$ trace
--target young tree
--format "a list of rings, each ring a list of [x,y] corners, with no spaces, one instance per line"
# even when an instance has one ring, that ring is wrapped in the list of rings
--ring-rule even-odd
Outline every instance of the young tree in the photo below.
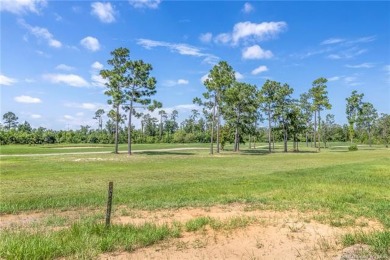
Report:
[[[213,117],[211,127],[211,144],[210,153],[213,154],[213,135],[215,121],[217,121],[217,141],[217,153],[221,152],[219,147],[220,139],[219,133],[220,123],[221,111],[223,103],[224,93],[226,89],[230,88],[235,81],[235,72],[231,66],[225,61],[221,61],[211,69],[209,73],[207,78],[204,83],[206,87],[207,92],[203,93],[203,97],[208,101],[202,103],[201,99],[197,98],[194,99],[194,103],[205,106],[208,109],[212,108],[212,113]]]
[[[372,104],[368,102],[363,102],[365,103],[362,103],[361,111],[358,118],[357,124],[366,130],[368,135],[369,141],[369,145],[371,148],[372,142],[371,132],[372,134],[372,128],[376,121],[378,117],[378,114],[376,110]]]
[[[114,121],[115,125],[115,153],[118,153],[119,131],[119,123],[121,119],[120,106],[126,101],[125,96],[124,89],[128,83],[128,79],[126,77],[126,73],[128,69],[129,50],[125,48],[118,48],[111,52],[112,58],[107,61],[108,64],[112,66],[112,70],[101,70],[100,74],[104,79],[108,79],[107,83],[105,83],[107,90],[105,91],[105,95],[109,96],[108,104],[112,105],[113,109],[109,113],[110,118]]]
[[[385,145],[387,148],[390,140],[390,115],[382,113],[380,118],[377,121],[377,133],[378,139],[382,141]]]
[[[313,81],[312,86],[312,87],[309,91],[309,92],[313,99],[313,105],[314,119],[315,117],[314,124],[314,140],[315,146],[316,148],[317,128],[317,121],[318,121],[318,129],[321,129],[321,118],[320,111],[321,111],[325,109],[331,109],[332,107],[330,103],[327,95],[328,93],[326,89],[327,88],[326,83],[327,83],[327,79],[321,77]],[[319,135],[319,142],[318,140],[319,146],[318,148],[320,152],[321,132],[322,131],[318,131]],[[318,115],[318,119],[316,117],[316,115]]]
[[[103,122],[102,116],[106,113],[105,112],[103,109],[99,109],[95,112],[95,116],[92,118],[95,119],[98,121],[98,125],[100,129],[101,130],[102,130]]]
[[[349,132],[351,144],[353,143],[354,131],[354,126],[357,121],[362,108],[361,109],[362,103],[362,99],[364,95],[362,92],[362,94],[358,94],[356,90],[353,90],[351,96],[347,98],[346,99],[347,102],[346,107],[346,112],[349,125]]]
[[[312,108],[312,104],[310,102],[311,97],[309,93],[304,93],[300,95],[300,105],[302,112],[303,119],[306,123],[306,128],[305,135],[306,145],[308,148],[308,140],[309,130],[312,123],[311,121],[313,114]]]
[[[307,134],[307,128],[306,130],[307,125],[306,116],[301,108],[301,104],[296,101],[292,101],[291,104],[288,115],[288,120],[292,134],[293,134],[293,147],[294,151],[299,151],[299,147],[298,136],[301,132],[302,133],[305,129]]]
[[[326,149],[327,145],[327,142],[330,136],[331,131],[335,123],[334,115],[332,114],[327,114],[325,120],[326,121],[322,121],[323,129],[323,138],[324,146]]]
[[[167,117],[167,112],[166,114],[165,110],[161,110],[157,113],[160,115],[160,122],[159,137],[160,142],[162,139],[163,126],[163,122],[166,121]]]
[[[271,141],[272,127],[273,115],[275,111],[277,93],[281,87],[280,83],[275,81],[267,80],[262,87],[259,93],[260,107],[261,110],[267,115],[268,121],[268,134],[269,152],[271,152]]]
[[[291,109],[293,102],[291,98],[291,94],[293,93],[293,89],[287,84],[280,86],[280,82],[279,84],[280,88],[279,86],[277,93],[276,91],[275,100],[275,109],[274,118],[277,119],[283,130],[284,150],[284,152],[287,152],[288,130],[290,124],[289,120],[290,118],[289,114],[291,113]]]
[[[125,98],[128,103],[124,107],[128,112],[128,154],[131,155],[131,143],[132,145],[131,136],[131,131],[132,117],[135,113],[135,104],[139,104],[143,108],[147,106],[148,110],[152,111],[157,108],[161,108],[162,104],[154,100],[152,101],[149,97],[154,95],[156,92],[156,79],[150,76],[150,72],[152,69],[152,64],[144,63],[142,60],[132,61],[129,60],[127,63],[128,69],[128,74],[126,75],[127,81],[125,88]]]
[[[8,112],[3,115],[3,119],[5,126],[6,129],[10,129],[16,127],[18,124],[17,119],[18,121],[18,117],[12,112]]]
[[[232,87],[226,90],[225,94],[225,98],[226,106],[223,107],[223,114],[225,115],[225,119],[229,124],[233,126],[235,131],[234,136],[234,151],[239,151],[239,146],[241,133],[245,128],[249,129],[256,119],[254,118],[254,114],[258,108],[259,104],[257,97],[257,91],[256,86],[245,83],[235,82]]]
[[[152,68],[151,64],[144,63],[142,60],[130,61],[130,51],[126,48],[119,48],[111,52],[113,58],[107,62],[109,65],[113,66],[113,70],[102,70],[100,74],[103,78],[108,79],[108,83],[105,85],[110,89],[105,93],[113,98],[109,102],[113,104],[117,114],[119,114],[119,106],[123,105],[124,110],[128,112],[128,154],[131,155],[131,146],[132,116],[136,113],[135,108],[135,104],[140,104],[143,108],[149,105],[148,109],[151,110],[162,106],[160,102],[152,101],[149,97],[155,94],[156,81],[154,77],[150,77],[150,72]],[[116,154],[117,152],[117,136],[116,138]]]

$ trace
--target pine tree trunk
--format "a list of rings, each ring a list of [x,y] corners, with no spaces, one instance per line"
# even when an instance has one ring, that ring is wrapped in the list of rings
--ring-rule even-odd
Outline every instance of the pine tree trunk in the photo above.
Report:
[[[306,129],[306,147],[308,147],[308,131]]]
[[[213,154],[213,141],[214,129],[215,113],[215,104],[214,102],[213,111],[213,116],[211,124],[211,139],[210,150],[210,154]]]
[[[128,129],[128,155],[131,155],[131,145],[132,141],[131,136],[131,131],[132,115],[133,105],[133,101],[131,101],[129,112]]]
[[[271,152],[271,130],[272,132],[271,125],[271,120],[270,109],[269,107],[268,114],[268,122],[269,124],[268,133],[269,149],[270,154]]]
[[[239,143],[238,136],[238,127],[236,127],[235,132],[235,138],[234,151],[237,152],[238,150],[238,141]]]
[[[284,152],[288,153],[287,152],[287,130],[284,125]]]
[[[314,111],[314,145],[315,149],[317,147],[316,143],[317,135],[317,119],[316,115],[317,117],[316,111]]]
[[[318,110],[318,133],[319,137],[318,144],[319,148],[318,146],[318,151],[321,151],[321,123],[320,110]]]
[[[116,115],[114,116],[116,116],[115,120],[116,118],[116,122],[115,137],[115,153],[118,154],[118,150],[119,128],[119,104],[116,108]]]

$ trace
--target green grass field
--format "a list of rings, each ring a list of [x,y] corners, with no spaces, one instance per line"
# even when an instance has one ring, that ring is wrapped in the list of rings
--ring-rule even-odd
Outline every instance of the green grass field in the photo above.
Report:
[[[1,146],[1,155],[9,155],[23,153],[35,154],[46,153],[50,150],[61,150],[62,155],[21,157],[11,156],[1,157],[1,189],[0,214],[15,214],[28,211],[63,210],[82,208],[105,208],[108,181],[114,181],[114,207],[125,205],[130,208],[145,209],[177,208],[187,206],[207,206],[234,203],[244,203],[253,208],[279,210],[319,211],[316,220],[335,226],[354,225],[354,219],[361,217],[378,220],[386,229],[378,241],[382,241],[382,253],[389,249],[390,211],[390,156],[388,149],[381,147],[370,148],[365,146],[354,152],[348,152],[346,144],[324,149],[319,154],[313,148],[306,148],[301,144],[301,152],[284,154],[278,148],[275,153],[268,154],[265,149],[244,149],[239,154],[227,150],[218,155],[209,155],[209,150],[186,150],[158,151],[154,149],[160,148],[193,147],[195,145],[167,145],[133,146],[139,150],[153,150],[140,152],[130,156],[126,154],[67,154],[63,152],[79,151],[83,148],[71,149],[55,149],[51,147]],[[9,230],[3,234],[0,251],[12,248],[18,252],[23,249],[14,244],[18,241],[26,247],[33,247],[35,235],[25,241],[30,236]],[[63,232],[90,232],[100,234],[99,228],[92,223],[80,231],[60,231]],[[47,258],[79,254],[77,246],[66,251]],[[168,228],[160,232],[164,234],[149,241],[155,241],[177,234]],[[108,246],[101,246],[101,252],[114,250]],[[103,149],[110,151],[111,147],[84,149]],[[47,236],[55,237],[60,235],[52,232]],[[161,227],[147,226],[155,231]],[[207,148],[207,144],[195,146]],[[10,257],[4,253],[0,257]],[[147,242],[134,242],[147,245]]]

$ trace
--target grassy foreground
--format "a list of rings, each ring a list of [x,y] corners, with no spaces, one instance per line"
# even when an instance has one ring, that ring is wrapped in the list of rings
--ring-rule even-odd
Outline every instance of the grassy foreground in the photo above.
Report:
[[[382,223],[386,230],[382,233],[371,235],[358,235],[347,237],[345,244],[362,241],[380,244],[378,251],[384,254],[389,253],[390,207],[390,158],[388,149],[371,149],[348,152],[344,149],[323,150],[320,154],[308,149],[300,153],[290,153],[286,154],[279,152],[269,154],[264,150],[244,150],[238,154],[226,151],[219,155],[210,156],[207,150],[163,151],[140,152],[132,156],[108,154],[62,155],[46,157],[2,157],[0,162],[1,170],[1,187],[0,214],[19,213],[24,211],[54,209],[64,210],[82,207],[105,208],[108,181],[114,181],[114,206],[123,205],[134,208],[145,208],[152,209],[191,206],[205,206],[237,202],[244,203],[253,208],[282,210],[297,209],[301,211],[318,211],[317,220],[336,226],[354,225],[354,220],[359,217],[375,219]],[[88,222],[82,227],[73,225],[68,229],[40,236],[9,230],[2,235],[0,249],[18,252],[41,244],[47,258],[55,257],[48,254],[62,241],[69,246],[55,256],[80,255],[82,245],[74,240],[78,233],[90,238],[87,246],[100,248],[101,252],[114,250],[111,246],[119,239],[124,247],[131,245],[147,245],[168,237],[178,235],[173,227],[159,227],[151,225],[144,227],[116,227],[114,233],[106,237],[101,225],[94,222]],[[119,238],[128,232],[141,235],[131,243]],[[3,253],[0,257],[9,257]]]

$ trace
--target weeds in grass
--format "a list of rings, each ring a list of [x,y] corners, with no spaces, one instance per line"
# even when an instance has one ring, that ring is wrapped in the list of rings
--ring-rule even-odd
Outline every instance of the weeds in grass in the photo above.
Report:
[[[69,228],[58,231],[37,232],[24,230],[19,230],[15,231],[7,230],[3,231],[0,236],[0,258],[9,259],[52,259],[62,257],[89,258],[93,258],[98,254],[102,252],[108,252],[116,250],[124,250],[131,251],[136,248],[150,245],[169,237],[176,237],[180,235],[178,230],[165,225],[161,226],[157,226],[153,224],[145,224],[141,226],[125,225],[113,225],[107,228],[102,224],[92,221],[84,221],[72,224]]]
[[[299,224],[301,225],[294,223],[290,225],[288,225],[288,229],[289,228],[291,232],[296,233],[300,232],[305,229],[305,225],[303,224]]]
[[[385,259],[390,259],[390,231],[388,230],[386,231],[378,231],[369,233],[361,232],[357,232],[349,234],[343,235],[342,242],[344,246],[350,246],[356,244],[365,244],[371,246],[374,252]]]
[[[209,224],[211,220],[211,218],[207,217],[201,217],[193,219],[192,219],[188,221],[185,225],[186,231],[190,232],[193,231],[197,231]]]

